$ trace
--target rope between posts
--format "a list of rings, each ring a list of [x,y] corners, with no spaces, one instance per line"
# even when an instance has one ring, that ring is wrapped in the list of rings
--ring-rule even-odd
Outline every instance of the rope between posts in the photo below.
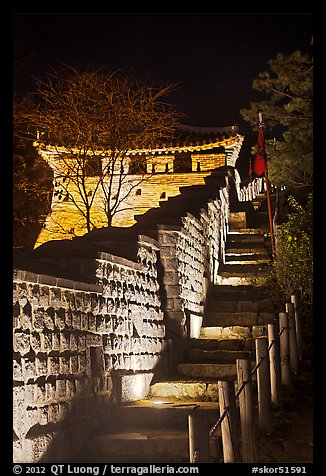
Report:
[[[209,438],[213,437],[213,436],[215,432],[222,422],[228,412],[230,407],[225,407],[225,408],[222,414],[217,421],[212,427],[209,433]],[[254,367],[251,372],[251,375],[255,375],[254,374],[265,359],[268,358],[268,354],[266,357],[261,357]],[[243,390],[245,386],[249,383],[248,379],[247,381],[243,381],[239,389],[238,390],[235,395],[235,399],[237,399]],[[268,347],[268,353],[274,344],[275,344],[276,340],[272,340]],[[280,337],[286,328],[287,327],[283,327],[279,333],[278,338]]]

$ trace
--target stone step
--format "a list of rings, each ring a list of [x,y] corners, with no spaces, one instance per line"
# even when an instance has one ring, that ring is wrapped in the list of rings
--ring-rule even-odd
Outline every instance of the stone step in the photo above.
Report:
[[[207,350],[194,348],[188,350],[186,354],[187,360],[192,363],[198,363],[207,364],[211,363],[226,364],[235,364],[237,359],[249,359],[254,362],[255,358],[255,351],[245,351],[223,350]]]
[[[183,375],[178,375],[167,380],[160,381],[152,384],[150,388],[149,397],[153,399],[162,400],[167,401],[165,400],[173,399],[179,401],[196,402],[194,403],[200,402],[211,401],[216,403],[218,400],[218,384],[216,379],[208,378],[187,378]]]
[[[224,264],[220,266],[219,273],[222,277],[248,277],[266,274],[270,272],[270,268],[269,264],[265,263],[259,263],[257,264]]]
[[[136,401],[116,408],[112,418],[103,420],[103,425],[92,438],[88,440],[78,460],[82,462],[129,462],[133,463],[178,462],[189,462],[189,438],[188,421],[189,415],[193,413],[206,415],[210,429],[218,419],[220,414],[218,402],[214,402],[169,400],[159,401],[155,398],[148,399]],[[210,442],[210,455],[213,462],[217,462],[221,459],[222,453],[220,430],[218,430]]]
[[[217,415],[219,415],[219,405],[215,398],[211,398],[212,401],[202,401],[205,395],[201,391],[201,387],[205,384],[198,382],[182,382],[174,381],[162,381],[152,385],[150,391],[148,398],[127,403],[116,408],[114,412],[114,419],[108,422],[110,426],[114,425],[136,429],[144,428],[161,429],[163,428],[188,429],[188,417],[191,412],[195,410],[206,414],[210,423],[214,423]],[[216,396],[217,384],[211,384],[215,386],[210,389],[210,397]],[[188,386],[188,393],[181,388],[182,384]],[[178,389],[178,393],[173,390],[173,386]],[[195,389],[197,383],[199,389]],[[209,384],[205,383],[206,388]],[[197,394],[201,397],[199,400]]]
[[[254,242],[250,243],[246,242],[226,242],[226,254],[243,255],[247,254],[256,255],[260,257],[269,257],[270,250],[271,246],[267,244],[263,244],[259,242]]]
[[[227,378],[236,379],[237,375],[236,370],[236,365],[232,363],[230,364],[225,364],[207,363],[203,364],[199,363],[182,363],[177,365],[177,372],[181,375],[194,378],[206,378],[225,379]]]
[[[224,327],[220,326],[202,327],[200,333],[200,339],[215,339],[219,340],[232,339],[248,339],[252,338],[254,339],[261,336],[267,336],[267,325],[255,325],[251,326],[226,326]]]
[[[270,258],[267,249],[255,252],[225,252],[225,260],[227,264],[245,264],[266,263],[270,263]]]
[[[262,311],[258,312],[254,311],[241,311],[239,312],[231,310],[229,311],[222,311],[220,308],[219,311],[206,311],[204,319],[204,325],[209,327],[216,326],[255,326],[264,324],[273,323],[276,319],[276,314],[273,312],[266,312]]]
[[[176,430],[152,430],[148,429],[147,431],[124,431],[119,431],[98,435],[89,440],[81,457],[77,462],[89,462],[96,463],[100,462],[121,463],[189,463],[189,435],[188,431]],[[221,436],[217,434],[210,439],[210,463],[223,462],[222,457],[222,447]]]
[[[262,245],[265,241],[265,237],[263,233],[261,233],[260,229],[259,231],[249,230],[239,230],[235,231],[229,231],[227,235],[227,242],[230,243],[262,243]]]
[[[268,297],[267,299],[255,300],[246,299],[222,300],[216,299],[209,301],[207,308],[207,313],[229,313],[250,312],[254,313],[275,312],[276,310],[275,304]]]
[[[219,339],[199,338],[194,339],[190,339],[190,349],[193,348],[205,350],[230,350],[237,351],[254,350],[255,346],[254,338],[249,338],[245,339],[241,338],[225,339],[221,338]]]
[[[252,284],[252,279],[253,279],[252,275],[248,276],[234,276],[224,275],[222,272],[219,276],[218,274],[216,278],[216,283],[221,286],[229,286],[231,285],[235,287],[238,286],[251,286]]]
[[[239,286],[235,287],[231,285],[229,286],[226,285],[222,287],[218,285],[215,285],[210,288],[210,299],[218,301],[249,301],[253,302],[268,299],[268,296],[264,288],[252,285],[250,286]]]

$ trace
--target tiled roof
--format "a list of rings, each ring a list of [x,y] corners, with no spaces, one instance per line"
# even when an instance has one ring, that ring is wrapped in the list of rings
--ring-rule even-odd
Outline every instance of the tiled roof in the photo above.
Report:
[[[173,140],[166,141],[158,144],[154,147],[150,148],[140,148],[129,151],[128,155],[159,154],[181,152],[190,152],[210,150],[214,148],[223,147],[229,147],[242,141],[243,137],[238,134],[238,126],[235,125],[222,127],[205,127],[180,124],[176,126],[176,128]]]

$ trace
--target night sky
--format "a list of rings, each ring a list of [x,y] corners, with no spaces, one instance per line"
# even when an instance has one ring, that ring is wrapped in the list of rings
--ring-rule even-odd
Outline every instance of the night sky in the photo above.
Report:
[[[18,96],[34,90],[34,81],[32,77],[42,78],[51,67],[60,68],[60,63],[80,68],[95,68],[104,67],[111,71],[119,69],[127,73],[131,72],[135,78],[160,85],[177,84],[176,90],[166,97],[166,101],[174,105],[176,109],[186,115],[184,121],[190,124],[220,126],[239,124],[240,133],[250,134],[251,126],[243,121],[239,113],[240,109],[250,107],[250,101],[263,99],[250,86],[259,73],[269,69],[267,61],[281,52],[287,54],[299,49],[312,55],[313,13],[102,13],[70,13],[57,13],[35,14],[14,13],[13,18],[13,45],[14,59],[27,55],[27,61],[14,63],[13,87]]]

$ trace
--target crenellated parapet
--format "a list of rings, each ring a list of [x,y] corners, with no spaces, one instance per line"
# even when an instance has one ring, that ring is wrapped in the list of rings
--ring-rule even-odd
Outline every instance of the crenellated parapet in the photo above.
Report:
[[[87,204],[93,227],[100,228],[109,225],[105,210],[108,200],[116,207],[112,220],[112,226],[129,227],[136,223],[135,215],[143,214],[153,208],[158,207],[161,201],[180,194],[180,187],[205,184],[205,178],[214,170],[225,167],[235,167],[244,138],[238,131],[237,125],[220,128],[206,128],[194,126],[179,126],[179,132],[173,142],[145,148],[127,150],[109,166],[112,151],[92,151],[91,155],[82,156],[82,151],[73,148],[68,151],[62,146],[46,145],[39,138],[34,144],[42,158],[46,161],[53,171],[53,192],[51,210],[44,223],[35,245],[36,247],[50,240],[63,239],[71,239],[75,236],[81,236],[87,231],[85,217]]]

